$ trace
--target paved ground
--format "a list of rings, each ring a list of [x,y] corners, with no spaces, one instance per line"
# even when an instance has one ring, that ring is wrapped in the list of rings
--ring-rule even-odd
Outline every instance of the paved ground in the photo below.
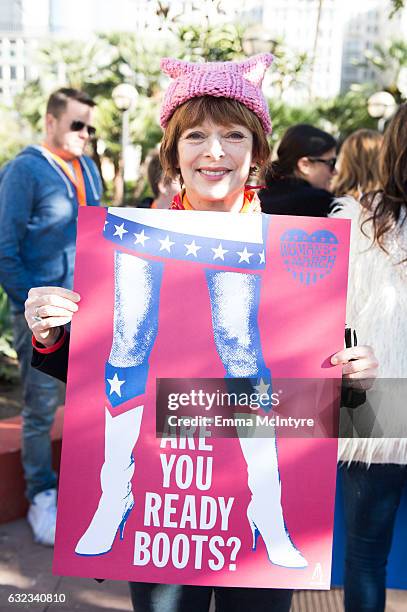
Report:
[[[86,612],[105,611],[103,610],[126,612],[132,610],[126,582],[107,581],[101,585],[92,580],[76,578],[52,576],[52,549],[37,545],[32,542],[31,533],[25,519],[10,523],[0,525],[0,612],[11,612],[15,610],[32,610],[38,612],[43,612],[64,610]],[[52,594],[54,601],[50,603],[9,603],[8,599],[11,594],[29,594],[34,593]],[[64,604],[61,600],[61,595],[67,597]]]
[[[107,610],[125,612],[132,611],[127,584],[123,582],[109,581],[99,584],[92,580],[76,578],[58,577],[52,575],[52,549],[33,544],[29,528],[24,519],[13,522],[0,525],[0,612],[9,612],[20,610],[28,610],[36,612],[50,612],[64,610],[83,612],[102,612]],[[343,612],[341,590],[334,590],[330,592],[307,591],[296,593],[291,612]],[[407,591],[389,591],[386,612],[402,612],[407,610]],[[49,594],[52,602],[11,603],[8,598],[13,594],[28,598],[28,594]]]

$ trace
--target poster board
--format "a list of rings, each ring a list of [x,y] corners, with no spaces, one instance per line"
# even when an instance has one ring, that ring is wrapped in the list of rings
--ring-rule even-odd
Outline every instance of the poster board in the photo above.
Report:
[[[343,220],[300,217],[128,209],[80,209],[74,289],[81,294],[80,308],[72,324],[54,565],[56,574],[152,582],[221,586],[327,589],[330,583],[337,440],[324,434],[265,437],[244,442],[237,436],[221,437],[204,427],[185,437],[164,440],[156,435],[156,380],[207,379],[222,381],[233,373],[247,376],[248,354],[253,353],[259,384],[279,392],[277,380],[341,380],[340,367],[331,367],[329,357],[343,346],[350,223]],[[280,519],[293,549],[279,554],[281,534],[274,532]],[[236,337],[243,347],[245,329],[248,335],[246,348],[236,363]],[[271,515],[280,505],[281,515],[267,525],[263,513]],[[330,403],[328,422],[334,420],[335,402]],[[306,392],[299,403],[307,414]],[[277,448],[277,465],[273,464],[273,443]],[[118,348],[126,346],[124,362]],[[253,336],[260,345],[253,349]],[[254,446],[264,455],[255,456]],[[134,339],[149,338],[144,344]]]

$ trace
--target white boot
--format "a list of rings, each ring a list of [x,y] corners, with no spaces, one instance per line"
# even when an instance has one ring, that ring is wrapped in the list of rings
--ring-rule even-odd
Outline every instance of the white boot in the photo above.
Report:
[[[139,406],[118,416],[112,417],[106,408],[105,413],[105,460],[100,473],[102,494],[96,511],[89,526],[78,542],[75,551],[79,555],[99,555],[110,551],[118,530],[120,530],[120,539],[123,539],[123,532],[128,516],[134,505],[131,482],[134,472],[134,463],[132,452],[139,436],[142,418],[143,406]]]
[[[255,550],[258,536],[261,535],[265,545],[269,559],[273,564],[289,568],[305,568],[308,564],[306,560],[293,544],[285,526],[281,501],[281,484],[279,475],[276,444],[275,438],[243,438],[238,438],[248,467],[248,484],[252,497],[247,509],[247,516],[253,533],[253,550]]]

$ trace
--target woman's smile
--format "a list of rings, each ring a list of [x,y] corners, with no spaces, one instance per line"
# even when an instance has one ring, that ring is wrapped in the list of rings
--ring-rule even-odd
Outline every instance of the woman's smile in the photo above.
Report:
[[[220,180],[227,176],[231,171],[230,169],[221,167],[222,168],[210,168],[204,167],[202,168],[198,168],[198,172],[207,179],[211,181],[215,181]]]

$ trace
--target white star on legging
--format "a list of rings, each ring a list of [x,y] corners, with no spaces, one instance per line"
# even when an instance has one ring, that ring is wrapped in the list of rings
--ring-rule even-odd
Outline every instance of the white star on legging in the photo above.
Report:
[[[268,392],[270,387],[270,384],[265,383],[265,382],[262,377],[258,385],[254,385],[254,389],[256,389],[260,395],[269,393]]]
[[[125,380],[121,381],[118,377],[117,373],[115,373],[113,379],[107,379],[111,387],[110,392],[110,396],[114,393],[116,393],[120,398],[121,396],[121,387],[125,382]]]

